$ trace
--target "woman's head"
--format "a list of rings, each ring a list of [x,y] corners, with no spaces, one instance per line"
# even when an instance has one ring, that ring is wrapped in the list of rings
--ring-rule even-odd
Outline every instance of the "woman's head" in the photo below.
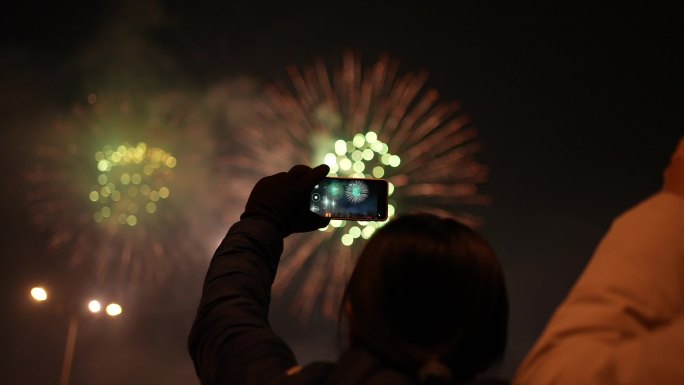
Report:
[[[481,235],[456,221],[427,214],[406,215],[394,220],[381,229],[368,243],[360,256],[344,295],[343,306],[349,309],[350,335],[352,344],[363,346],[388,364],[415,372],[428,361],[437,360],[449,367],[455,380],[466,380],[485,370],[501,358],[505,348],[507,329],[508,305],[503,274],[494,252]]]

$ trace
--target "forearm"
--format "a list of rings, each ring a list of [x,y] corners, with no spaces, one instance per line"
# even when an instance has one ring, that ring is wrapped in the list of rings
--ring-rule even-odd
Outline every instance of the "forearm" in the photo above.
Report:
[[[198,374],[203,384],[238,384],[249,378],[273,376],[296,364],[288,347],[272,332],[268,323],[268,311],[270,299],[270,290],[282,249],[282,237],[269,222],[248,219],[237,223],[231,228],[212,259],[204,284],[202,298],[189,340],[189,347]],[[256,368],[256,373],[246,375]]]

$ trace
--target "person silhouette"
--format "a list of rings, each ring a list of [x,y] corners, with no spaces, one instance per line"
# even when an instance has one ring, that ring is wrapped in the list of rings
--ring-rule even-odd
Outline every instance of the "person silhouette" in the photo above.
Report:
[[[349,348],[337,362],[320,362],[300,367],[288,345],[271,330],[268,322],[271,288],[283,248],[283,239],[292,233],[310,231],[326,226],[329,220],[308,211],[308,196],[311,190],[330,170],[324,164],[314,169],[299,164],[289,171],[261,179],[252,191],[239,221],[231,227],[212,259],[205,280],[199,307],[189,338],[189,349],[199,378],[204,385],[249,384],[368,384],[461,384],[472,380],[502,358],[506,343],[508,314],[508,302],[502,269],[491,247],[477,232],[454,220],[429,214],[406,215],[391,221],[375,233],[360,255],[343,296],[341,312],[349,322]],[[487,379],[487,384],[503,383]]]

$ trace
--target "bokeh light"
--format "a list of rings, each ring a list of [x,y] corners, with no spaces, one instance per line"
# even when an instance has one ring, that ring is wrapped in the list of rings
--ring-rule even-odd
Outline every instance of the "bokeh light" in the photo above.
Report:
[[[89,301],[87,306],[89,311],[92,313],[98,313],[101,311],[102,307],[101,303],[97,300],[93,300]]]
[[[323,157],[323,162],[330,167],[330,176],[335,176],[357,178],[383,178],[385,174],[385,168],[395,167],[399,166],[400,160],[399,156],[389,153],[389,146],[378,139],[378,135],[374,131],[370,131],[365,134],[357,133],[350,140],[338,139],[334,141],[334,151],[326,153]],[[394,207],[387,220],[379,222],[375,221],[359,221],[349,227],[343,226],[328,226],[320,231],[330,231],[335,228],[343,227],[347,230],[340,235],[340,242],[345,246],[351,246],[356,238],[369,239],[376,230],[388,222],[394,214]],[[364,184],[353,184],[349,187],[359,186],[358,191],[344,191],[350,201],[361,202],[368,190],[363,190]],[[391,186],[388,192],[392,195],[395,186]],[[397,160],[390,163],[391,159]],[[369,230],[364,231],[367,226]]]
[[[30,293],[33,299],[40,302],[45,301],[48,299],[48,295],[46,290],[42,287],[33,287],[30,291]]]
[[[122,306],[116,303],[111,303],[106,306],[105,311],[109,316],[114,317],[121,315],[123,311]]]
[[[136,226],[142,216],[155,214],[161,201],[169,197],[170,191],[166,185],[169,181],[173,169],[177,164],[176,158],[162,149],[154,147],[148,147],[146,143],[140,141],[135,147],[125,143],[116,147],[106,145],[94,155],[94,159],[97,163],[97,168],[100,173],[97,178],[97,185],[93,186],[88,198],[96,205],[93,218],[96,223],[110,221],[121,225]]]

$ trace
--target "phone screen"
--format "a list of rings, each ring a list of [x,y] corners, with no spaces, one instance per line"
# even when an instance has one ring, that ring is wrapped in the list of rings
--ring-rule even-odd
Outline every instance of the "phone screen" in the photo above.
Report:
[[[387,220],[388,200],[388,181],[379,179],[340,178],[332,177],[327,177],[314,187],[310,195],[310,210],[321,216],[334,219],[368,220]]]

